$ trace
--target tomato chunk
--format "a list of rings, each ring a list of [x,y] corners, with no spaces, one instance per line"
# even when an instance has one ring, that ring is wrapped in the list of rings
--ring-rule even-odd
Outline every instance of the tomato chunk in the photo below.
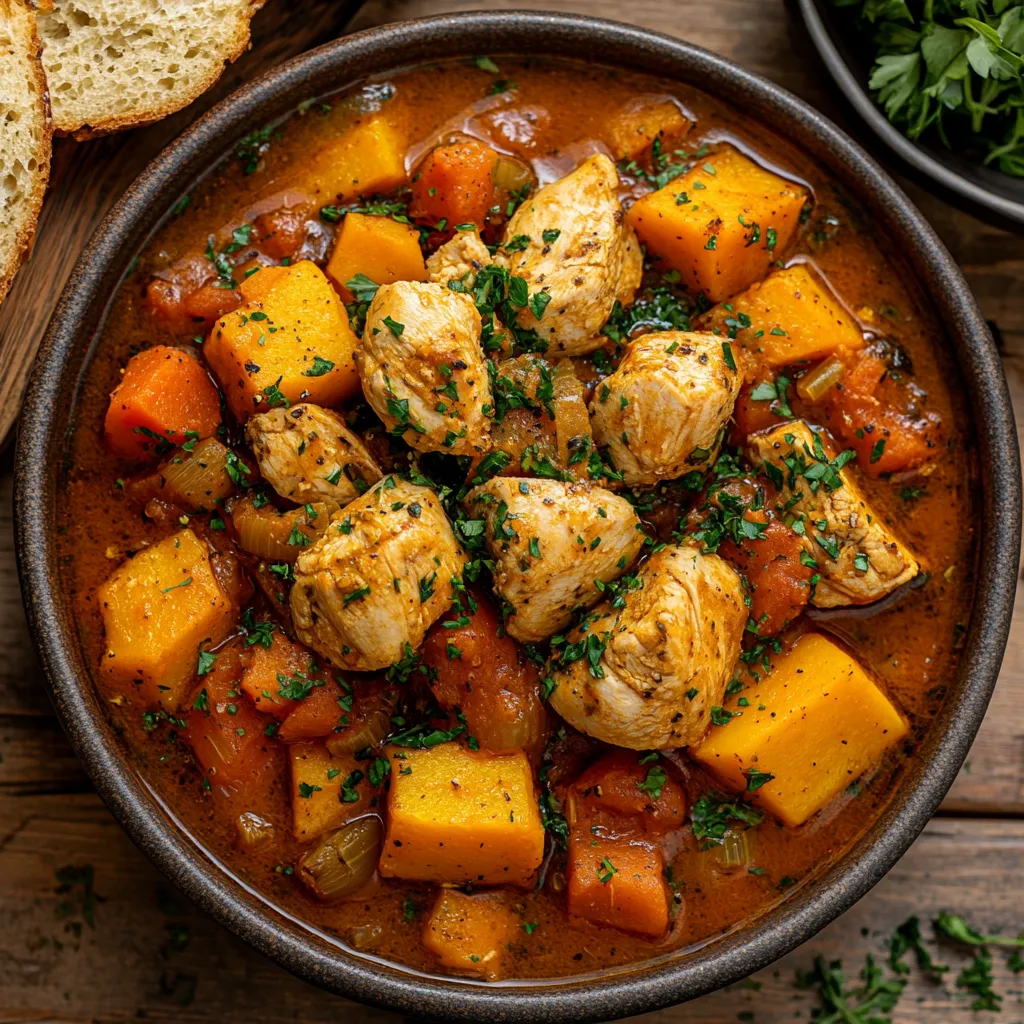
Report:
[[[499,635],[500,620],[492,602],[478,594],[459,596],[465,614],[461,617],[456,612],[442,618],[429,632],[421,649],[421,660],[437,672],[431,684],[435,697],[448,710],[459,708],[465,717],[468,730],[485,749],[497,752],[536,747],[542,740],[546,716],[538,691],[538,673],[517,642],[507,635]],[[457,628],[446,628],[443,622],[459,622],[469,620]]]
[[[802,541],[792,529],[779,520],[768,522],[760,537],[740,545],[729,539],[722,544],[719,553],[734,565],[747,579],[752,601],[750,614],[759,634],[765,636],[775,635],[800,614],[810,598],[810,579],[815,569],[801,561]]]
[[[446,226],[437,228],[439,232],[449,231],[458,225],[471,224],[483,228],[488,211],[495,201],[495,189],[492,174],[498,155],[493,149],[474,139],[436,148],[428,155],[413,182],[409,214],[416,221],[435,227],[443,221]]]
[[[196,358],[188,351],[166,346],[154,346],[135,355],[128,363],[120,384],[112,394],[105,421],[105,435],[108,447],[115,454],[130,459],[142,459],[164,454],[170,445],[180,445],[194,435],[199,439],[212,436],[221,422],[220,402],[217,390]]]

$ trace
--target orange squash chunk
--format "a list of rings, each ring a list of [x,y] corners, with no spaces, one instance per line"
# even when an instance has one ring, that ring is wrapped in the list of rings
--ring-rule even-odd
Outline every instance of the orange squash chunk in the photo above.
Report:
[[[648,250],[680,273],[688,290],[704,293],[713,303],[723,301],[763,277],[774,260],[780,258],[796,233],[807,190],[764,169],[729,145],[699,162],[690,172],[669,182],[664,188],[638,199],[628,211],[627,218]]]
[[[483,885],[527,885],[543,859],[544,831],[540,820],[530,764],[523,753],[498,755],[473,751],[449,741],[427,750],[388,750],[392,765],[387,830],[379,868],[383,876],[459,884],[472,882]]]
[[[724,785],[737,791],[752,790],[752,800],[791,828],[802,824],[880,760],[885,752],[904,737],[909,729],[903,717],[860,665],[845,650],[821,634],[811,633],[801,636],[791,648],[772,660],[772,672],[732,697],[727,709],[741,714],[713,729],[692,756]],[[765,773],[773,777],[764,783]]]
[[[415,228],[386,217],[347,213],[344,219],[331,256],[326,268],[326,274],[347,303],[355,298],[347,286],[359,273],[379,285],[403,281],[425,281],[427,277],[425,262],[419,245],[419,233]]]
[[[314,189],[330,202],[345,202],[357,197],[389,192],[405,184],[407,176],[404,160],[405,144],[398,131],[383,118],[370,117],[358,121],[337,138],[324,145],[313,157],[305,178],[311,181]]]
[[[143,549],[119,568],[97,589],[106,635],[106,650],[100,668],[125,695],[137,694],[145,704],[175,711],[197,671],[199,648],[213,646],[225,639],[235,623],[238,610],[223,590],[212,570],[207,546],[190,530],[186,529]]]
[[[242,283],[242,291],[247,303],[216,322],[203,349],[235,416],[243,422],[251,415],[282,404],[306,401],[325,406],[334,405],[358,391],[359,381],[354,362],[354,351],[358,341],[349,324],[343,304],[321,270],[308,260],[289,267],[265,268]]]
[[[296,839],[305,842],[364,814],[374,806],[380,797],[365,776],[366,763],[360,765],[353,757],[332,755],[322,742],[299,742],[290,745],[288,750],[291,763],[293,830]]]
[[[607,124],[606,133],[611,150],[616,159],[637,159],[649,149],[656,139],[660,140],[663,152],[669,150],[681,140],[692,127],[691,123],[672,100],[650,97],[642,97],[624,106],[611,117]]]
[[[474,974],[494,980],[501,976],[503,957],[507,946],[516,936],[518,922],[509,905],[507,895],[498,892],[469,895],[453,889],[443,889],[423,927],[422,940],[424,947],[436,956],[442,965],[453,970]]]
[[[716,331],[724,336],[734,330],[736,340],[764,364],[775,367],[819,359],[842,348],[856,350],[864,345],[864,338],[859,328],[833,293],[805,264],[797,264],[777,271],[733,298],[726,304],[718,305],[700,318],[699,329]]]

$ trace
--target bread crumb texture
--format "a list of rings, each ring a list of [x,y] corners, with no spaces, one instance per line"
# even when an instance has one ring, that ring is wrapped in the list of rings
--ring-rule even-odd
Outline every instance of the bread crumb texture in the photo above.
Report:
[[[249,44],[249,22],[264,0],[53,0],[51,9],[40,3],[37,17],[56,130],[81,139],[157,120],[187,105],[219,79],[226,65],[242,54]]]
[[[20,0],[0,0],[0,301],[4,299],[14,273],[31,243],[49,172],[50,128],[46,84],[39,57],[39,45],[32,13]]]

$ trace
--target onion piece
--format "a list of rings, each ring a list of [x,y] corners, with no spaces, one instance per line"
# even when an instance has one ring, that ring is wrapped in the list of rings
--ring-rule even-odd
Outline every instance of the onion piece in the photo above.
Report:
[[[798,395],[806,400],[814,402],[820,400],[829,389],[841,380],[846,366],[834,354],[809,370],[805,375],[798,380],[796,386]]]
[[[569,460],[582,443],[579,438],[592,439],[590,420],[585,399],[585,388],[575,375],[573,365],[569,359],[563,359],[556,367],[554,373],[554,399],[556,434],[560,466],[567,468],[578,480],[586,479],[586,458],[571,466]],[[584,451],[589,450],[590,445],[584,445]]]
[[[252,811],[248,811],[240,814],[236,820],[236,827],[240,843],[244,848],[253,849],[273,839],[275,835],[275,826]]]
[[[382,828],[380,819],[375,816],[367,816],[348,823],[344,826],[325,835],[299,860],[298,873],[303,883],[323,902],[331,902],[353,895],[372,878],[376,869],[382,842]]]
[[[326,744],[331,754],[335,756],[350,755],[377,745],[391,732],[391,716],[393,708],[383,702],[377,703],[374,698],[367,698],[364,703],[357,698],[355,713],[356,719],[351,726],[340,733],[329,737]],[[362,704],[372,702],[373,706],[364,711]]]
[[[234,485],[226,471],[229,449],[215,438],[207,438],[197,443],[192,450],[179,452],[161,467],[166,497],[178,504],[193,511],[208,511],[214,508],[218,500],[222,500],[232,493]]]
[[[231,522],[241,547],[254,555],[276,562],[294,562],[303,549],[317,540],[327,529],[331,516],[340,509],[338,503],[331,500],[314,502],[309,507],[315,514],[310,517],[305,506],[283,513],[268,504],[257,508],[249,496],[231,504],[230,511]]]
[[[496,189],[514,192],[533,182],[534,178],[531,169],[524,163],[511,157],[499,154],[492,170],[492,180]]]

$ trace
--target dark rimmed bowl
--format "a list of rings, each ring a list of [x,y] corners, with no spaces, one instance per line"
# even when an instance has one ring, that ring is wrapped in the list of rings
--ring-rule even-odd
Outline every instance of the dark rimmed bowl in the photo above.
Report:
[[[871,63],[858,48],[840,18],[843,13],[833,10],[828,0],[797,0],[797,4],[812,41],[833,80],[853,110],[902,163],[901,169],[929,191],[938,192],[944,199],[1000,227],[1024,229],[1024,180],[1003,173],[940,145],[912,140],[890,122],[883,111],[875,102],[868,88]]]
[[[892,867],[921,831],[955,778],[985,712],[997,676],[1009,628],[1019,551],[1021,503],[1018,447],[1005,379],[991,336],[957,266],[923,218],[881,168],[827,120],[790,94],[720,57],[674,39],[617,23],[564,15],[510,12],[451,15],[383,27],[347,37],[301,56],[260,77],[206,114],[150,166],[105,219],[79,260],[50,325],[28,392],[17,449],[16,513],[19,568],[28,617],[55,708],[98,792],[135,842],[190,898],[249,943],[300,977],[344,995],[408,1014],[448,1020],[523,1022],[597,1021],[638,1014],[703,995],[762,968],[814,934],[859,899]],[[178,196],[248,131],[291,111],[306,97],[327,94],[372,74],[426,60],[480,54],[531,53],[587,60],[600,53],[602,63],[682,80],[721,97],[802,147],[827,167],[901,251],[948,331],[950,345],[974,420],[981,490],[981,546],[977,593],[960,666],[941,715],[889,805],[872,827],[834,864],[766,915],[694,951],[573,981],[487,983],[422,975],[348,950],[282,912],[233,877],[185,834],[124,757],[91,681],[61,578],[54,527],[76,394],[110,300],[132,259]]]

